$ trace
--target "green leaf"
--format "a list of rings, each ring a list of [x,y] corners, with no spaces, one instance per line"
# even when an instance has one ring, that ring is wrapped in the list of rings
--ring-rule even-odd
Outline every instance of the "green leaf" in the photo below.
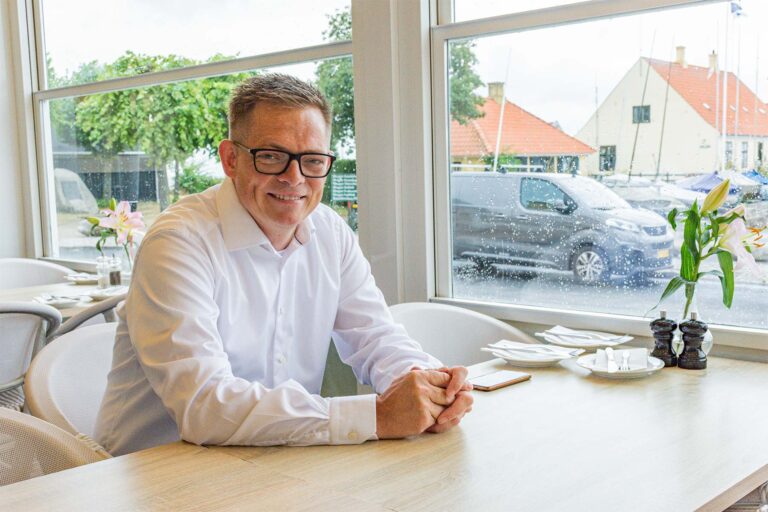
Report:
[[[700,220],[699,214],[692,209],[688,211],[688,213],[684,230],[684,246],[688,247],[694,256],[698,255],[697,242],[697,231],[699,226]]]
[[[723,303],[726,307],[730,308],[732,304],[734,291],[733,255],[727,251],[720,251],[717,253],[719,264],[723,274],[720,278],[722,290]]]
[[[685,282],[681,277],[677,276],[672,278],[663,292],[657,304],[650,309],[646,314],[652,310],[657,308],[661,303],[678,290]]]
[[[673,230],[675,230],[677,226],[676,222],[676,218],[678,214],[678,212],[677,208],[673,208],[667,215],[667,219]]]
[[[680,275],[685,280],[691,282],[696,280],[695,259],[693,252],[690,249],[687,243],[684,243],[681,249],[681,266]]]
[[[710,226],[712,234],[712,238],[715,239],[719,236],[719,230],[720,224],[714,214],[710,214],[709,216],[710,220]]]

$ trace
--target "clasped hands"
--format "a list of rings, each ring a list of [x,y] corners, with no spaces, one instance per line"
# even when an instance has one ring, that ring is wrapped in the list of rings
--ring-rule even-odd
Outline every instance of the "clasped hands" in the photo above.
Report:
[[[380,439],[408,437],[426,432],[438,433],[446,431],[459,424],[464,415],[471,411],[473,399],[470,393],[472,386],[467,380],[467,369],[463,367],[444,368],[425,370],[415,368],[394,380],[388,389],[376,401],[377,435]]]

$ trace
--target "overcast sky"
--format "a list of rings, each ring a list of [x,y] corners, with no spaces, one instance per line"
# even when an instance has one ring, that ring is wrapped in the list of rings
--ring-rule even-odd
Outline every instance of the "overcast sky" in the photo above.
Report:
[[[722,67],[727,46],[729,70],[739,70],[739,77],[765,101],[768,90],[768,33],[760,37],[760,28],[768,26],[768,0],[742,0],[743,16],[737,18],[728,14],[728,2],[696,6],[599,21],[483,38],[477,41],[478,73],[483,81],[506,81],[508,98],[543,119],[558,122],[567,133],[575,134],[595,109],[595,87],[601,102],[640,56],[674,60],[674,45],[684,45],[689,64],[707,66],[709,52],[717,51]],[[202,60],[217,52],[243,56],[322,43],[322,31],[327,27],[327,15],[349,5],[348,0],[138,0],[44,0],[45,45],[57,70],[73,70],[81,63],[93,60],[110,62],[127,50],[151,54],[173,53]],[[573,2],[568,0],[456,0],[455,15],[459,20]],[[290,71],[305,78],[312,77],[314,65],[291,66]]]

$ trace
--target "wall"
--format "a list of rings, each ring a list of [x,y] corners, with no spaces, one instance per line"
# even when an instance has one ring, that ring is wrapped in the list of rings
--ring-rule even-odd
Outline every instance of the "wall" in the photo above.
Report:
[[[0,257],[16,257],[27,256],[25,244],[25,231],[23,227],[22,176],[16,111],[15,78],[12,49],[12,33],[11,26],[13,14],[9,2],[0,2],[0,217],[2,224],[0,231]]]

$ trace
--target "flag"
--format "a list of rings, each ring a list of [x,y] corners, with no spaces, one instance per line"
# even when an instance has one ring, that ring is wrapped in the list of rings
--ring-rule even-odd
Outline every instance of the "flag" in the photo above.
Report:
[[[736,16],[741,16],[742,14],[742,8],[739,2],[734,1],[730,1],[730,12]]]

